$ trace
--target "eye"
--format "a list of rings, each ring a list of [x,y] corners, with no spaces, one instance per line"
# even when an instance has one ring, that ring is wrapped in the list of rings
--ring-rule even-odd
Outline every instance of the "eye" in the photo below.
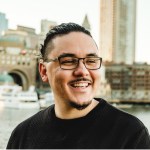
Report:
[[[90,64],[95,63],[97,63],[98,60],[94,58],[90,58],[89,60],[89,57],[86,61],[86,63]]]
[[[66,66],[77,64],[78,60],[74,58],[62,58],[60,62],[61,62],[62,65],[68,65]]]

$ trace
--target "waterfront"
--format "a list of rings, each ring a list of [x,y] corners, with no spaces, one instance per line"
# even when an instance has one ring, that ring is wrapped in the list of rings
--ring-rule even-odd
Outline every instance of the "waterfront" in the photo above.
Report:
[[[38,109],[11,109],[0,107],[0,140],[0,149],[5,149],[6,147],[7,142],[13,129],[14,129],[16,125],[25,119],[29,117],[39,111]],[[125,108],[124,110],[136,116],[143,122],[150,132],[150,105],[145,106],[141,106],[135,105],[133,107],[129,108]]]
[[[12,131],[16,125],[25,119],[29,117],[39,111],[38,109],[17,109],[1,108],[0,106],[0,149],[5,149],[9,138]]]

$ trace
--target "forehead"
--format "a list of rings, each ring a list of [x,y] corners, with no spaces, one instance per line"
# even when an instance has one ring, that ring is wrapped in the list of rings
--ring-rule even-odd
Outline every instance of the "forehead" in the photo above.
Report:
[[[51,57],[57,57],[63,53],[69,53],[73,54],[77,56],[81,56],[83,57],[88,54],[93,53],[99,54],[99,51],[94,40],[88,35],[84,33],[80,32],[71,32],[71,33],[60,36],[57,37],[53,39],[53,49],[49,55]]]

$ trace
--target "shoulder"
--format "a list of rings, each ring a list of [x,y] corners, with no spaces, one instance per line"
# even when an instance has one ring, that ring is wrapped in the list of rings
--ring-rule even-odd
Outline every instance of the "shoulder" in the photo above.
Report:
[[[14,130],[13,132],[19,133],[27,131],[25,130],[30,127],[30,129],[35,128],[37,127],[35,126],[42,126],[42,124],[44,124],[48,119],[48,115],[51,110],[54,106],[53,105],[45,109],[40,111],[29,118],[25,120],[19,124],[17,126]]]
[[[142,121],[140,120],[135,116],[118,108],[117,108],[106,101],[107,100],[102,99],[98,99],[98,101],[103,103],[104,107],[103,105],[103,112],[105,116],[105,118],[109,118],[110,121],[116,123],[118,123],[120,125],[124,125],[129,126],[135,129],[137,128],[138,129],[145,128],[145,127]]]
[[[103,116],[103,124],[104,128],[106,128],[113,133],[114,133],[116,137],[117,135],[127,140],[126,142],[129,144],[129,147],[140,148],[147,147],[145,148],[150,147],[150,138],[149,133],[146,127],[140,119],[139,119],[135,116],[117,108],[113,106],[106,101],[102,99],[99,99],[99,102],[103,104],[103,111],[101,112],[101,116]]]
[[[42,126],[49,120],[48,117],[50,113],[54,106],[54,105],[51,106],[45,109],[40,111],[34,115],[29,118],[25,120],[19,124],[17,126],[13,131],[14,132],[12,132],[7,145],[7,149],[18,149],[20,145],[22,148],[23,146],[25,143],[25,142],[29,136],[29,133],[33,134],[34,133],[36,134],[39,130],[37,129],[41,129]]]

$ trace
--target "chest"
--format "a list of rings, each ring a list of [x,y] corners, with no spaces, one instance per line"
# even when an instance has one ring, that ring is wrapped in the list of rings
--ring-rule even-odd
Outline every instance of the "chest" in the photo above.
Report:
[[[37,129],[32,129],[32,132],[27,133],[26,146],[24,147],[28,147],[30,149],[35,149],[33,148],[40,149],[78,149],[103,148],[112,148],[114,144],[116,149],[116,147],[120,148],[121,146],[120,144],[124,141],[120,142],[118,141],[121,140],[121,133],[113,133],[115,132],[111,130],[113,129],[106,126],[105,125],[105,129],[102,125],[98,124],[90,123],[91,124],[74,125],[71,127],[63,127],[59,126],[51,127],[45,127]]]

